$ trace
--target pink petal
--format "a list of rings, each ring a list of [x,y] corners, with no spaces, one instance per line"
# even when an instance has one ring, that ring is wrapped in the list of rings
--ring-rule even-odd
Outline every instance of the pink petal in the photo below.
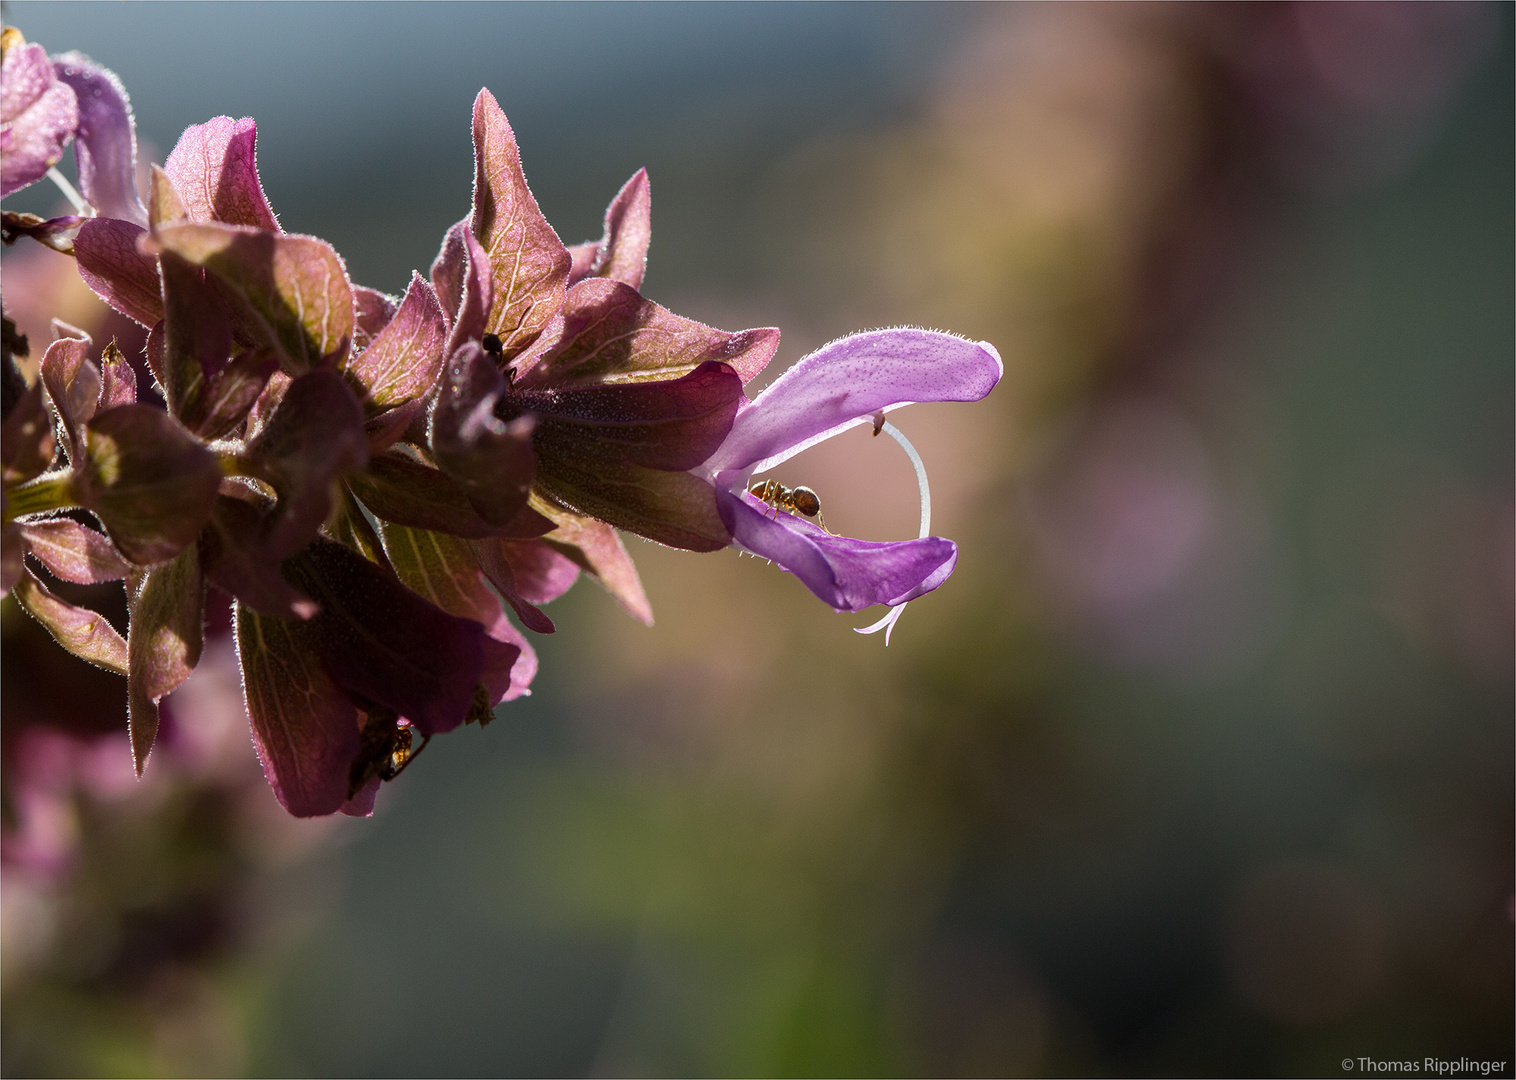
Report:
[[[789,514],[766,507],[751,496],[717,488],[717,505],[736,542],[748,551],[771,560],[800,579],[814,593],[838,611],[856,611],[878,604],[898,605],[936,589],[950,576],[956,563],[957,545],[940,537],[894,542],[873,542],[832,535]]]
[[[710,476],[725,470],[761,472],[871,416],[874,412],[913,402],[979,400],[991,391],[1004,370],[993,347],[942,333],[915,329],[895,329],[855,334],[832,343],[800,360],[739,413],[728,437],[702,469]]]
[[[0,199],[42,178],[52,166],[58,162],[79,125],[79,110],[75,92],[68,84],[59,81],[45,50],[35,43],[9,48],[0,67]]]
[[[120,219],[145,227],[149,221],[136,186],[136,147],[134,123],[127,93],[115,74],[96,64],[80,52],[70,52],[54,58],[54,68],[61,80],[73,88],[79,107],[76,154],[80,192],[102,217]]]

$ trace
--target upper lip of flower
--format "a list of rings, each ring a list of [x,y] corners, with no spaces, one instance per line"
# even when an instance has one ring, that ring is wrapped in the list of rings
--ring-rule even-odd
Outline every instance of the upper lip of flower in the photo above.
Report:
[[[903,327],[857,334],[837,340],[799,361],[754,400],[740,410],[725,441],[696,471],[716,489],[718,511],[739,546],[779,564],[839,611],[855,611],[877,604],[896,606],[939,586],[951,573],[956,560],[956,545],[940,537],[881,543],[832,535],[793,515],[774,512],[745,491],[751,477],[879,413],[919,401],[976,401],[987,395],[1003,374],[1003,364],[993,346],[938,332]]]
[[[796,454],[872,417],[874,413],[918,402],[979,400],[988,394],[1003,374],[1003,363],[993,346],[944,333],[913,328],[897,328],[853,334],[835,341],[801,359],[739,413],[727,438],[700,469],[710,477],[741,470],[744,480],[756,472],[769,470]]]

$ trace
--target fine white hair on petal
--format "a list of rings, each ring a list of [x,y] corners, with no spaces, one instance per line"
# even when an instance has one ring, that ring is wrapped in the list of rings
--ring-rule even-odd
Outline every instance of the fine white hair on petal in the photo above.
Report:
[[[930,533],[930,523],[931,511],[929,486],[924,464],[918,452],[902,432],[888,421],[882,421],[878,430],[889,435],[899,444],[909,457],[915,469],[920,497],[920,515],[919,538],[925,539]],[[883,629],[885,633],[885,643],[888,648],[893,629],[907,605],[903,603],[893,607],[882,619],[867,627],[854,629],[861,634],[871,634]]]
[[[875,414],[870,413],[850,419],[787,448],[781,452],[756,462],[748,470],[748,476],[769,471],[778,465],[817,444],[829,440],[859,424],[871,421]],[[850,333],[834,339],[814,352],[821,352],[850,338],[866,334],[894,331],[923,331],[975,344],[985,349],[997,363],[996,383],[1003,376],[1004,366],[998,350],[988,341],[974,341],[961,334],[932,328],[909,325],[895,325]],[[916,403],[909,399],[886,405],[877,412],[889,412]],[[919,465],[919,460],[908,443],[903,443],[908,452]]]
[[[914,329],[897,329],[848,335],[801,358],[736,415],[727,437],[700,469],[707,477],[739,471],[765,472],[801,452],[883,412],[921,401],[973,401],[984,397],[1000,379],[1004,366],[991,350],[956,335]]]

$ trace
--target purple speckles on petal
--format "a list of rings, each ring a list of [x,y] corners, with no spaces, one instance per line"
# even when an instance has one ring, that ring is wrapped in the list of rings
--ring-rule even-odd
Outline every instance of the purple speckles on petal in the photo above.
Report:
[[[942,333],[913,329],[895,329],[856,334],[833,342],[796,363],[739,414],[725,443],[705,465],[710,474],[729,469],[763,471],[869,417],[876,411],[914,402],[971,401],[982,399],[998,381],[1004,368],[993,347]]]

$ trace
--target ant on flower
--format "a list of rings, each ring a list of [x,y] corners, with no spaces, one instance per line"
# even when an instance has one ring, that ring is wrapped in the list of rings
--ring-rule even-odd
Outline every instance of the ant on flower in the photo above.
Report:
[[[807,486],[786,487],[776,480],[770,479],[753,483],[748,490],[749,494],[757,498],[775,510],[802,515],[807,518],[814,518],[823,530],[830,531],[826,526],[821,511],[819,496]]]

